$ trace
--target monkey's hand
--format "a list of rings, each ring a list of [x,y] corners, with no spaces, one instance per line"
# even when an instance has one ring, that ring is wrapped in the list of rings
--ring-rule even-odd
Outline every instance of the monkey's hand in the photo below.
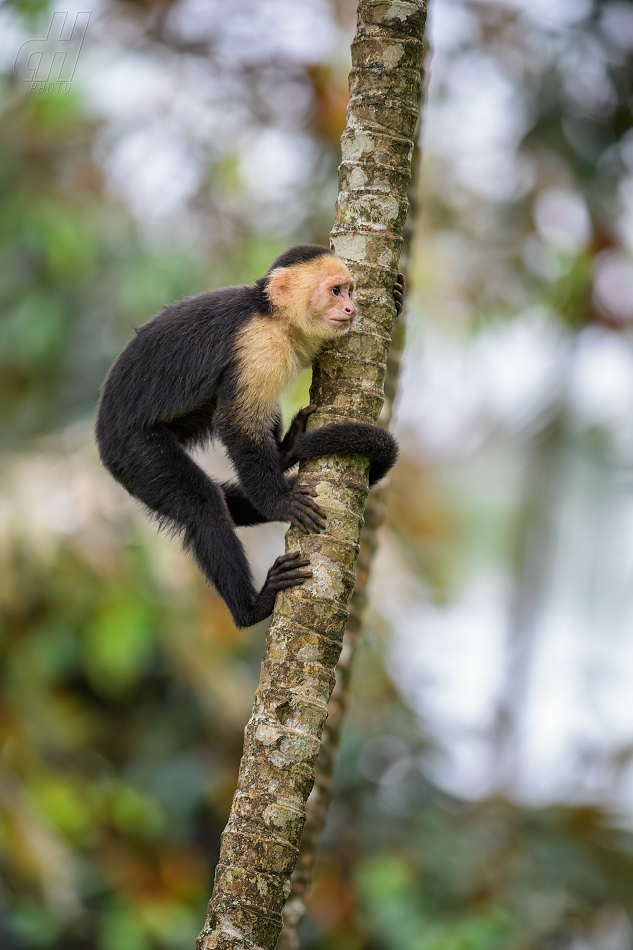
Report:
[[[306,423],[309,416],[317,410],[316,404],[311,404],[298,412],[295,416],[285,436],[280,445],[281,459],[282,466],[284,470],[290,468],[297,461],[293,454],[298,437],[306,431]]]
[[[288,493],[280,499],[274,520],[286,521],[306,533],[317,533],[325,527],[325,512],[313,499],[317,496],[317,492],[309,486],[294,484]]]
[[[397,314],[400,314],[402,308],[404,293],[404,276],[402,273],[398,273],[394,285],[393,295]]]
[[[309,558],[302,558],[299,550],[278,557],[269,571],[264,584],[252,608],[252,618],[248,617],[251,625],[268,617],[272,612],[277,592],[286,589],[303,584],[306,578],[312,577],[312,570],[303,570],[310,562]]]

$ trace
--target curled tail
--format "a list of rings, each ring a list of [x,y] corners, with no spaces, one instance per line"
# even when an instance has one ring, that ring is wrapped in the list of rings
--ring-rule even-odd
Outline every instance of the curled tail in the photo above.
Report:
[[[297,438],[293,450],[293,461],[305,461],[311,458],[335,454],[358,454],[369,459],[370,463],[369,476],[369,487],[385,476],[395,463],[398,453],[398,446],[396,441],[388,431],[378,426],[365,423],[337,423],[325,426],[317,430],[300,434]]]

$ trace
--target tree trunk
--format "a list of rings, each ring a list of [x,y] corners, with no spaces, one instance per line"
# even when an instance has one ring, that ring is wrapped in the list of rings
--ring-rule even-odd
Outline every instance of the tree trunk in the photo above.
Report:
[[[314,781],[314,770],[348,613],[367,492],[367,461],[356,455],[312,460],[300,467],[300,480],[315,487],[328,519],[324,533],[307,536],[289,529],[285,546],[309,555],[314,576],[307,584],[279,594],[268,633],[259,686],[245,736],[244,751],[230,817],[222,838],[221,852],[205,926],[198,939],[198,950],[236,950],[242,948],[274,950],[282,928],[282,909],[288,896],[304,825],[306,802]],[[311,429],[333,422],[377,421],[383,404],[383,384],[395,311],[393,293],[408,206],[407,195],[421,84],[422,41],[425,13],[423,0],[359,0],[356,38],[353,43],[348,122],[343,138],[339,196],[330,245],[347,264],[354,279],[360,319],[344,340],[321,354],[314,371],[311,399],[319,408],[308,422]]]
[[[349,616],[344,635],[343,648],[336,667],[336,682],[328,703],[328,713],[322,736],[322,744],[316,764],[314,786],[306,804],[306,818],[298,860],[291,880],[291,892],[283,912],[284,925],[276,950],[299,950],[299,927],[305,915],[319,841],[323,832],[333,792],[332,780],[343,723],[347,713],[351,675],[356,652],[361,637],[363,616],[367,600],[367,589],[373,560],[378,547],[378,532],[383,522],[388,484],[380,483],[370,491],[366,505],[359,553],[355,567],[356,582],[349,606]],[[393,326],[384,385],[385,399],[379,421],[386,428],[390,426],[399,379],[405,327],[405,307]],[[413,238],[418,209],[417,186],[421,158],[418,133],[414,150],[411,185],[408,192],[409,208],[399,266],[404,275],[406,288],[410,288],[409,273]]]

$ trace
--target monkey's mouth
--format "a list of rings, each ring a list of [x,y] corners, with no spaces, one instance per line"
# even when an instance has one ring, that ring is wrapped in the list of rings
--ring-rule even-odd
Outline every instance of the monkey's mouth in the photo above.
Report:
[[[347,326],[351,324],[355,319],[355,315],[350,315],[349,317],[341,318],[342,317],[336,318],[334,317],[330,318],[330,322],[334,325],[343,326]]]

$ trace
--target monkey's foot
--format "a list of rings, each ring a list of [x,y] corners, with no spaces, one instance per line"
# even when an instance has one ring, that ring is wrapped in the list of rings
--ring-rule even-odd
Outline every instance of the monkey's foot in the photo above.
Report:
[[[301,552],[296,551],[278,557],[269,571],[263,589],[269,588],[275,592],[302,584],[305,579],[313,576],[313,571],[300,569],[310,564],[310,559],[306,557],[301,557]]]
[[[313,576],[313,572],[309,570],[303,570],[310,562],[309,558],[302,557],[298,550],[278,557],[269,571],[261,591],[254,605],[249,625],[259,622],[269,616],[272,612],[277,592],[286,589],[303,584],[305,579]]]

